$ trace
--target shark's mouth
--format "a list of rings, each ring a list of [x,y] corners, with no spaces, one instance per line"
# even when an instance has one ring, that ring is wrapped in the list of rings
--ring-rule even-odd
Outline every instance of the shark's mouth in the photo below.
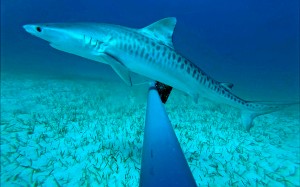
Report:
[[[68,46],[62,45],[55,43],[49,43],[50,46],[58,50],[64,51],[70,53],[72,53],[72,51]]]

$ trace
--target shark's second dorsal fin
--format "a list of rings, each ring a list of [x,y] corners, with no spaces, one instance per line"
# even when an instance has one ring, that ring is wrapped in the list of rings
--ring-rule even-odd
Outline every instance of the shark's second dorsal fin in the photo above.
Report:
[[[232,89],[234,85],[231,83],[224,82],[220,83],[222,86],[228,90],[232,90]]]
[[[150,25],[139,30],[140,32],[148,37],[152,38],[161,42],[165,45],[169,46],[169,47],[173,48],[172,36],[176,23],[177,22],[175,17],[168,17],[170,18],[165,18],[158,21]]]

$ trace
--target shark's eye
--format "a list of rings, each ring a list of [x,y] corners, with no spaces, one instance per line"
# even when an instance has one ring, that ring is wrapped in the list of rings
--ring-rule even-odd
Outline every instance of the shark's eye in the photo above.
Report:
[[[42,31],[41,27],[36,27],[36,29],[39,33],[40,32]]]

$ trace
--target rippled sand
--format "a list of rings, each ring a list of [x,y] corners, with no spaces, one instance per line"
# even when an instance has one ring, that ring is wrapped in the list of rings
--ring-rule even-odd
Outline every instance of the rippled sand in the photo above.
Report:
[[[89,186],[138,186],[141,161],[146,102],[147,86],[128,87],[121,82],[109,82],[98,79],[82,79],[71,77],[66,78],[29,75],[16,75],[2,73],[1,78],[1,186]],[[197,104],[189,97],[177,91],[173,91],[168,102],[165,106],[182,148],[198,186],[300,186],[300,141],[299,108],[279,112],[259,117],[254,121],[255,125],[250,133],[244,132],[240,125],[239,111],[229,107],[206,102]]]

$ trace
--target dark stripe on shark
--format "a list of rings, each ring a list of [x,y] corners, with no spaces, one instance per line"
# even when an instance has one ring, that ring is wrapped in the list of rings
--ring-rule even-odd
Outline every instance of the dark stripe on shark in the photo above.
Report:
[[[180,69],[184,69],[184,65],[185,64],[181,63]]]
[[[194,68],[193,74],[193,78],[195,78],[197,74],[197,70],[195,69]]]
[[[163,47],[163,51],[162,56],[165,57],[166,51],[166,47]]]
[[[177,60],[178,63],[182,62],[181,61],[181,57],[179,56]]]
[[[139,54],[139,50],[135,50],[135,56],[138,56]]]
[[[146,48],[142,47],[142,52],[141,50],[140,56],[143,57],[144,55],[145,49]]]
[[[147,52],[145,55],[145,59],[148,60],[149,54]]]
[[[171,53],[169,51],[168,56],[168,60],[171,60]]]

